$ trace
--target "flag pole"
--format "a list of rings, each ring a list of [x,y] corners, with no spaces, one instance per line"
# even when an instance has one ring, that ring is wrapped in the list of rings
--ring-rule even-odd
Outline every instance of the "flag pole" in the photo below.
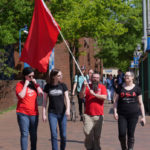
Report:
[[[70,48],[67,43],[63,35],[57,25],[55,24],[57,28],[57,29],[59,32],[62,38],[65,43],[67,48],[68,48],[68,50],[70,53],[78,69],[81,74],[81,75],[84,79],[85,80],[87,81],[82,72],[79,66],[79,65],[76,60],[71,50],[70,49]],[[89,84],[87,84],[87,85],[90,90]]]
[[[68,49],[68,50],[70,53],[79,71],[84,79],[85,80],[87,81],[82,72],[74,56],[67,43],[59,28],[57,24],[50,11],[46,6],[43,0],[43,3],[45,7],[47,12],[50,16],[53,22],[61,36],[66,45],[66,46]],[[88,88],[90,89],[89,85],[87,83]]]

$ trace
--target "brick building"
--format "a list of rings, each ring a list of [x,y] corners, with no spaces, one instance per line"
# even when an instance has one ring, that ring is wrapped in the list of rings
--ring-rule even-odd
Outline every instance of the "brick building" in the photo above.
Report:
[[[81,46],[79,49],[80,56],[79,57],[79,65],[85,65],[87,73],[88,73],[88,69],[92,68],[92,69],[97,71],[101,73],[102,74],[103,67],[102,62],[98,59],[94,58],[94,56],[96,53],[96,49],[94,45],[94,40],[89,38],[81,38],[79,42]],[[63,76],[63,80],[67,85],[70,90],[71,86],[70,74],[69,59],[69,51],[68,51],[66,46],[65,43],[60,43],[62,44],[57,44],[55,47],[55,67],[60,69],[61,71],[62,69]],[[75,76],[75,62],[73,65],[73,73]]]

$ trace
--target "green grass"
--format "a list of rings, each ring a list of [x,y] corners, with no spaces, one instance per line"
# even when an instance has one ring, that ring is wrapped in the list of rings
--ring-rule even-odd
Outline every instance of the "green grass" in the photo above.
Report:
[[[16,104],[2,111],[0,111],[0,115],[13,110],[16,109]]]

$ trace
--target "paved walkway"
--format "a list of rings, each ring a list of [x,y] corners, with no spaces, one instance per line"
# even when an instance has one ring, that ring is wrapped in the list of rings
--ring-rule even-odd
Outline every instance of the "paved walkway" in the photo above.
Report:
[[[0,116],[0,150],[20,150],[19,139],[20,134],[19,131],[17,123],[15,110],[14,110],[1,115]],[[117,122],[113,119],[112,112],[112,104],[105,104],[105,111],[104,122],[103,126],[101,142],[102,150],[121,150],[118,139],[117,124]],[[82,130],[83,124],[79,121],[79,117],[76,122],[74,122],[68,121],[67,132],[67,145],[66,150],[85,150],[84,145],[84,139],[83,128]],[[141,127],[139,123],[137,125],[135,137],[136,137],[135,146],[134,150],[150,150],[150,116],[147,116],[147,124],[145,127]],[[41,119],[41,115],[40,116],[40,118],[38,130],[38,139],[37,150],[51,150],[50,135],[49,127],[48,123],[43,123]],[[41,114],[41,106],[40,108],[39,106],[40,114]]]

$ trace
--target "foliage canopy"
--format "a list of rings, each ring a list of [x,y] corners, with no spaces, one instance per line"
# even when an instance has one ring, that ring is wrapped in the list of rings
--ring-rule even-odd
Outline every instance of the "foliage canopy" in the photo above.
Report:
[[[142,31],[142,5],[140,0],[52,0],[48,1],[44,0],[50,9],[55,19],[58,23],[64,36],[72,46],[79,47],[78,40],[83,37],[89,37],[95,39],[98,49],[96,57],[103,59],[105,67],[116,67],[121,68],[125,70],[129,67],[130,60],[132,60],[133,52],[138,44],[136,43],[141,43]],[[11,1],[7,0],[0,0],[0,44],[1,46],[14,43],[18,43],[19,38],[18,34],[20,28],[23,28],[27,24],[29,28],[31,22],[34,5],[34,0],[15,0]]]

